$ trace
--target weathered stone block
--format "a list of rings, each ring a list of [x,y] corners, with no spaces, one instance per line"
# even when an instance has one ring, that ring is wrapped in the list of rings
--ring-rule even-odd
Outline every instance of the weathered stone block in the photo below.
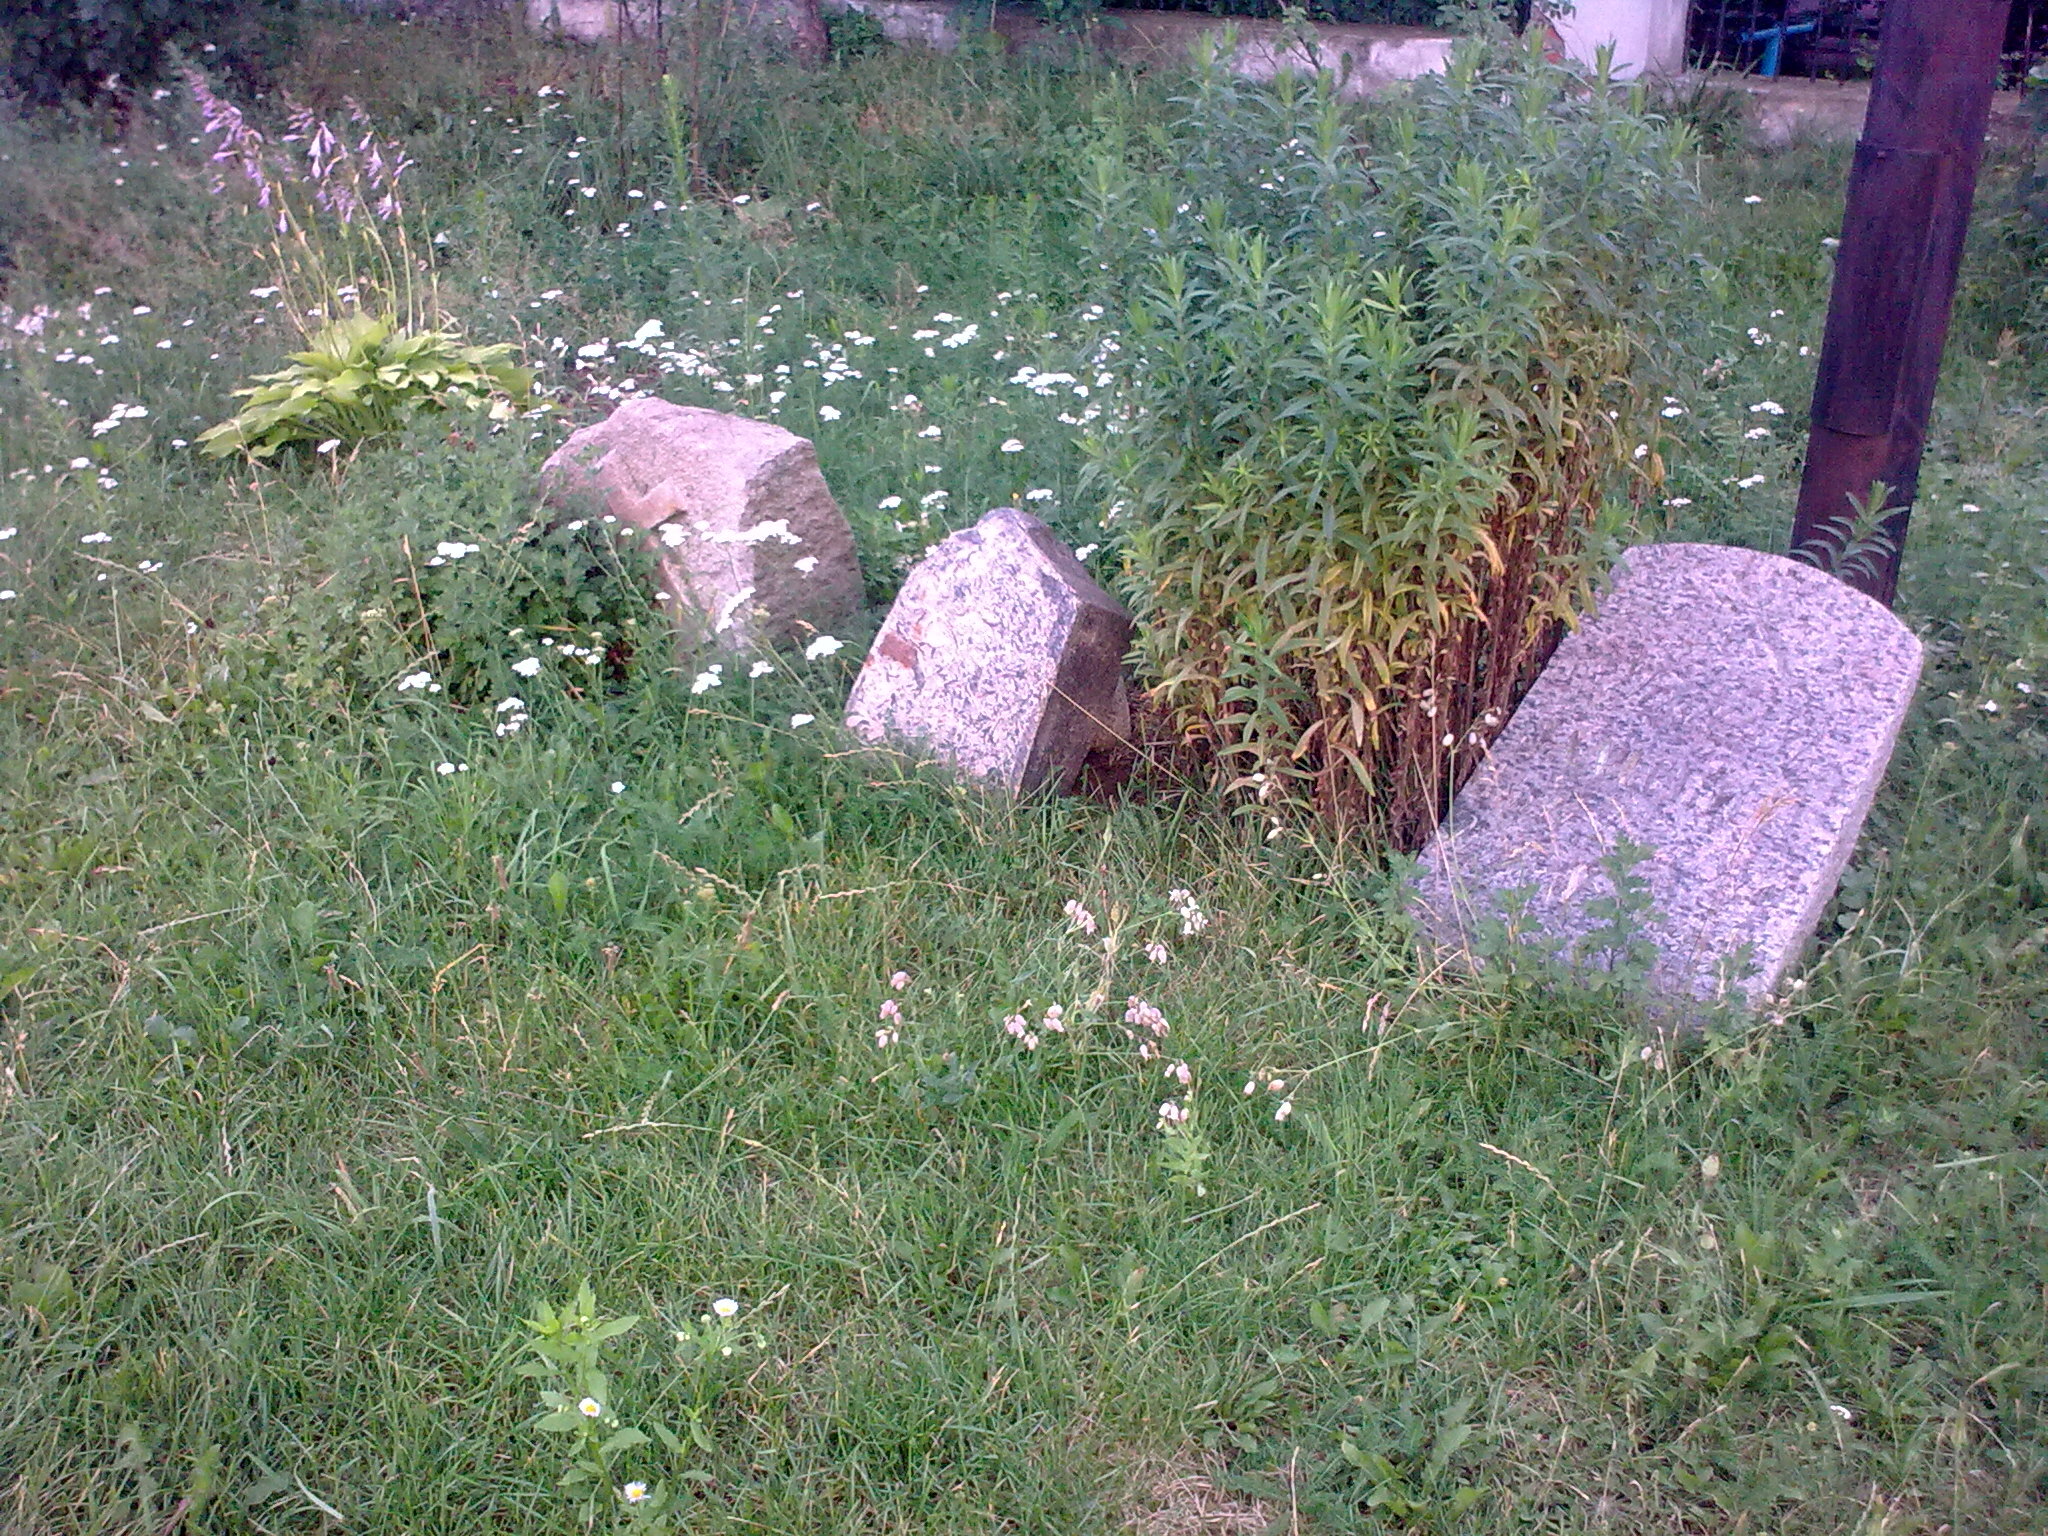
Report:
[[[1605,861],[1623,838],[1651,850],[1633,874],[1645,880],[1653,906],[1642,932],[1657,947],[1648,987],[1678,1015],[1723,999],[1753,1005],[1775,991],[1808,942],[1845,866],[1881,779],[1920,672],[1920,643],[1886,608],[1828,575],[1776,555],[1705,545],[1661,545],[1630,550],[1598,612],[1564,640],[1423,853],[1414,910],[1439,943],[1464,948],[1481,926],[1519,907],[1540,949],[1567,961],[1584,961],[1587,936],[1601,926],[1600,903],[1615,894]]]
[[[1046,785],[1061,791],[1071,788],[1091,750],[1128,735],[1129,715],[1121,663],[1132,632],[1132,619],[1040,521],[1015,508],[999,508],[938,544],[912,569],[856,680],[846,710],[847,725],[861,739],[929,753],[959,773],[1018,795]]]
[[[808,626],[828,629],[856,613],[862,584],[851,530],[818,470],[813,444],[776,425],[642,397],[622,403],[607,420],[574,432],[542,468],[543,485],[557,506],[583,501],[646,531],[659,561],[661,586],[674,614],[680,643],[687,649],[708,642],[737,649],[790,635]]]

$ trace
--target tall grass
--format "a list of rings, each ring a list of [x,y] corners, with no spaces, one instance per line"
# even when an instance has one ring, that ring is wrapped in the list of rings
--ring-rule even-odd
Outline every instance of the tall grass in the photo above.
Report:
[[[1105,326],[1069,202],[1092,147],[1147,144],[1167,91],[1112,75],[889,55],[818,75],[755,115],[716,199],[677,193],[650,95],[621,139],[594,60],[513,38],[372,21],[329,24],[293,84],[301,100],[342,85],[414,155],[444,300],[478,339],[520,336],[566,416],[497,431],[428,429],[307,467],[207,466],[179,445],[290,343],[232,232],[187,216],[203,166],[169,123],[128,144],[43,146],[0,169],[133,210],[135,250],[196,252],[169,269],[73,243],[11,274],[0,395],[0,739],[0,1526],[25,1532],[581,1530],[521,1362],[528,1319],[590,1278],[600,1310],[646,1318],[605,1361],[623,1413],[680,1427],[705,1397],[675,1335],[727,1296],[757,1338],[684,1445],[617,1469],[680,1492],[691,1529],[740,1532],[2006,1530],[2037,1521],[2045,1487],[2039,787],[2041,429],[2025,361],[1964,348],[1943,397],[1902,603],[1932,644],[1928,687],[1803,988],[1747,1030],[1661,1057],[1601,1000],[1457,979],[1417,964],[1380,876],[1338,850],[1215,817],[1199,799],[995,807],[900,764],[847,754],[829,728],[858,648],[768,654],[708,685],[657,664],[610,670],[569,616],[518,617],[533,565],[502,564],[557,435],[634,387],[776,418],[809,435],[856,525],[872,597],[945,528],[1028,491],[1078,544],[1102,539],[1079,452]],[[1710,290],[1644,533],[1770,540],[1788,518],[1804,359],[1818,333],[1839,156],[1708,162],[1697,264]],[[412,624],[421,600],[461,608],[473,654],[543,666],[466,686]],[[437,543],[477,544],[420,585]]]

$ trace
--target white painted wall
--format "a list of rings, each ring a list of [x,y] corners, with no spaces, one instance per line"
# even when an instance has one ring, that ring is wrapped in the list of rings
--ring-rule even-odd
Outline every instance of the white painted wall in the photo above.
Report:
[[[629,34],[651,34],[658,0],[599,0],[522,0],[527,26],[536,31],[552,31],[558,27],[563,35],[581,42],[594,42],[614,36],[624,21]]]
[[[1629,79],[1639,75],[1676,76],[1685,69],[1687,0],[1575,0],[1574,10],[1554,23],[1567,52],[1574,58],[1591,65],[1600,46],[1613,45],[1616,77]]]
[[[1625,79],[1644,74],[1674,76],[1684,71],[1687,0],[1577,0],[1573,13],[1554,22],[1567,54],[1590,65],[1602,45],[1615,45],[1615,75]],[[1325,62],[1335,64],[1337,53],[1352,55],[1354,92],[1370,91],[1387,83],[1441,70],[1450,45],[1447,37],[1410,28],[1334,27],[1323,30],[1338,46]],[[650,36],[659,0],[512,0],[536,31],[558,27],[568,36],[589,42],[615,35],[622,19],[631,33]],[[825,10],[861,9],[879,18],[889,39],[949,51],[958,38],[954,0],[821,0]],[[1276,30],[1271,22],[1239,21],[1239,55],[1233,62],[1240,72],[1267,79],[1278,65],[1266,32]],[[1126,30],[1141,34],[1181,19],[1180,13],[1124,12],[1116,18]],[[1186,20],[1206,32],[1209,19],[1189,16]],[[1360,45],[1349,37],[1354,33],[1368,40]]]

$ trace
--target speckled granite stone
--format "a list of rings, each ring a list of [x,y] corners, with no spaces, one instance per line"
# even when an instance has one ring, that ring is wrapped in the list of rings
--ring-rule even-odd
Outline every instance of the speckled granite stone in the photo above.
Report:
[[[575,431],[543,465],[541,480],[550,500],[562,508],[609,514],[646,531],[658,563],[660,589],[685,652],[707,642],[733,650],[840,623],[857,612],[863,591],[852,531],[819,472],[813,443],[771,423],[645,397],[622,402],[605,421]]]
[[[861,739],[931,755],[964,776],[1017,795],[1039,788],[1070,789],[1091,749],[1128,733],[1130,715],[1120,666],[1132,632],[1132,620],[1039,520],[1015,508],[1000,508],[934,546],[910,572],[855,682],[846,710],[846,724]]]
[[[1581,961],[1584,937],[1600,923],[1587,904],[1614,892],[1602,863],[1623,837],[1652,850],[1634,873],[1646,879],[1655,908],[1643,927],[1658,949],[1648,987],[1681,1015],[1722,1000],[1753,1006],[1775,991],[1802,954],[1852,852],[1920,675],[1921,644],[1887,609],[1828,575],[1781,557],[1736,548],[1675,544],[1632,549],[1595,615],[1563,642],[1423,853],[1414,907],[1426,930],[1444,946],[1464,949],[1479,925],[1503,913],[1499,892],[1533,891],[1524,909],[1545,952]]]

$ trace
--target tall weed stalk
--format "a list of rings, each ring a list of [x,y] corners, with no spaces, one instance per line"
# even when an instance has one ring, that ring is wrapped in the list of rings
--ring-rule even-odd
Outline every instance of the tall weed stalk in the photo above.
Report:
[[[671,155],[673,180],[679,197],[707,196],[714,188],[718,158],[736,134],[738,117],[759,88],[760,41],[755,29],[736,13],[733,0],[690,0],[664,35],[664,58],[673,60],[660,78],[664,128]]]
[[[1363,114],[1340,101],[1333,76],[1250,85],[1207,58],[1147,171],[1116,155],[1095,160],[1087,197],[1105,295],[1125,295],[1123,394],[1090,445],[1107,496],[1159,710],[1227,790],[1274,818],[1289,805],[1409,849],[1419,844],[1602,575],[1632,468],[1644,484],[1657,462],[1637,434],[1655,385],[1656,333],[1686,276],[1689,135],[1604,79],[1546,62],[1538,50],[1470,44],[1401,106]]]

